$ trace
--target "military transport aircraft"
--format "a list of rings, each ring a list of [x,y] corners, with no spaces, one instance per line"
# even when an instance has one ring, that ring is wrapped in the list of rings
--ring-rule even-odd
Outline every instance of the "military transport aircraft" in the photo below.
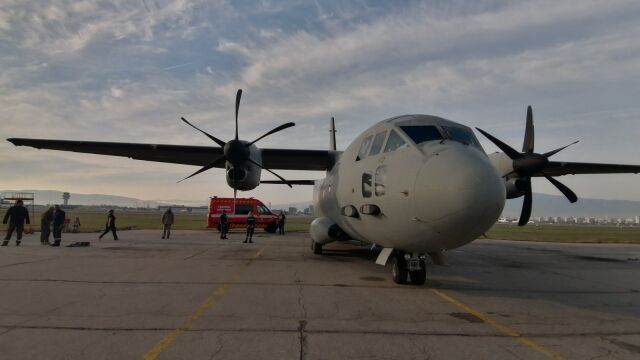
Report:
[[[295,185],[314,185],[314,199],[317,218],[310,225],[313,253],[321,254],[324,245],[335,241],[358,240],[383,248],[376,262],[384,266],[390,257],[393,261],[392,279],[397,283],[423,284],[426,279],[426,259],[428,255],[436,265],[444,262],[443,252],[469,243],[492,227],[502,212],[506,199],[524,196],[519,225],[527,224],[531,213],[532,203],[531,177],[545,177],[572,202],[577,201],[577,195],[553,177],[570,174],[639,173],[640,166],[549,161],[550,157],[570,145],[544,153],[534,153],[534,131],[532,109],[528,107],[523,150],[519,152],[483,130],[476,129],[503,151],[488,156],[469,127],[439,117],[426,115],[403,115],[381,121],[363,132],[343,151],[337,151],[335,145],[335,128],[332,120],[330,150],[260,149],[254,144],[262,138],[295,125],[287,122],[250,142],[238,138],[238,113],[242,90],[238,90],[236,98],[236,123],[234,139],[225,142],[197,127],[184,118],[185,123],[209,137],[218,147],[9,138],[14,145],[38,148],[128,157],[133,159],[202,166],[186,179],[213,168],[225,168],[227,182],[235,191],[255,189],[260,183]],[[286,180],[271,169],[327,171],[323,180]],[[275,175],[279,180],[261,181],[262,169]]]

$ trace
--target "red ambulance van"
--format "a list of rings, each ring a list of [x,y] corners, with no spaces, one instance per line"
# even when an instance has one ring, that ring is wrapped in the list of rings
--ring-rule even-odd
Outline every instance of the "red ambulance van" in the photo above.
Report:
[[[234,204],[234,198],[225,198],[213,197],[210,201],[208,216],[208,228],[215,228],[220,230],[220,216],[224,209],[227,213],[229,224],[229,229],[240,228],[246,227],[247,214],[251,211],[256,219],[256,228],[263,228],[266,232],[273,233],[276,231],[277,221],[277,215],[272,213],[261,201],[253,198],[236,198]]]

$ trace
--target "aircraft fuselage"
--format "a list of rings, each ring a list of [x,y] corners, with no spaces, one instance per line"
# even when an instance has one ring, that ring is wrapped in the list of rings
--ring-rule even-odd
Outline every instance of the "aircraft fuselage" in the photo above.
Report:
[[[435,252],[455,248],[472,241],[487,231],[499,218],[505,203],[505,184],[470,129],[466,126],[433,116],[419,115],[408,115],[382,121],[368,129],[350,144],[325,179],[318,181],[314,189],[314,198],[318,216],[328,218],[350,238],[412,253]]]

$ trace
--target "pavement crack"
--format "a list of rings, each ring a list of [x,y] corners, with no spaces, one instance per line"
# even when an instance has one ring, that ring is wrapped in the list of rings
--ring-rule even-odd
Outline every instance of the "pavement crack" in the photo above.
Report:
[[[191,255],[184,258],[182,259],[184,260],[188,260],[195,257],[200,255],[208,251],[210,249],[203,249],[205,250],[198,251]]]
[[[221,336],[217,336],[216,338],[218,346],[217,347],[214,352],[213,352],[209,358],[209,360],[211,360],[215,359],[218,354],[223,350],[224,346],[224,345],[221,339]]]
[[[305,320],[300,320],[298,329],[300,345],[299,360],[304,360],[306,355],[306,335],[305,328],[306,330],[307,321]]]

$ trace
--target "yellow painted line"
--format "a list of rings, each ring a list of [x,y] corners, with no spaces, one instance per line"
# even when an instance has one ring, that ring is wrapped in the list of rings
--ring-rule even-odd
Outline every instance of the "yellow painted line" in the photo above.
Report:
[[[556,360],[567,360],[564,357],[546,348],[534,341],[525,337],[508,327],[499,323],[488,316],[474,309],[457,299],[441,291],[434,289],[430,290],[443,299],[451,303],[482,320],[484,322],[490,325],[504,335],[514,338],[521,343],[547,356],[548,358]]]
[[[217,300],[223,296],[228,288],[236,282],[239,277],[246,268],[245,266],[234,273],[227,282],[215,290],[213,294],[206,299],[185,321],[181,326],[173,330],[168,334],[159,342],[146,354],[144,355],[143,360],[154,360],[178,338],[183,333],[191,328],[194,322],[201,318],[206,311],[214,305]],[[252,260],[258,258],[271,243],[274,238],[272,237],[264,244],[252,258]]]

